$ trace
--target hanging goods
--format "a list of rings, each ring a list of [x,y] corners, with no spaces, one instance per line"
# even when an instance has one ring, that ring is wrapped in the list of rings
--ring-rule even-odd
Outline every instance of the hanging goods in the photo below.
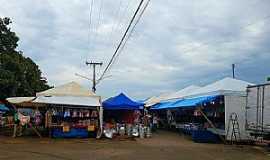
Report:
[[[90,113],[87,109],[84,113],[85,118],[86,117],[90,117]]]
[[[23,114],[19,113],[18,112],[18,117],[20,121],[20,123],[23,127],[24,126],[30,122],[30,116],[24,116]]]
[[[231,145],[233,142],[237,142],[241,141],[240,132],[239,124],[238,121],[238,117],[236,113],[231,113],[230,118],[229,116],[229,121],[227,130],[226,139],[230,139]],[[230,135],[228,134],[231,133]]]
[[[90,131],[95,131],[95,126],[93,125],[88,125],[88,126],[87,130]]]
[[[134,113],[134,123],[136,124],[140,123],[140,119],[141,113],[139,110],[135,110]]]
[[[78,117],[78,114],[77,110],[73,110],[72,118],[73,116],[73,118]]]
[[[39,110],[36,110],[34,114],[34,116],[35,122],[34,120],[35,124],[36,125],[40,125],[42,120],[41,114]]]
[[[93,110],[91,114],[91,118],[97,118],[98,116],[98,112],[95,110]]]
[[[52,113],[49,109],[45,114],[45,128],[47,128],[51,126],[52,122]]]
[[[71,116],[70,111],[68,108],[64,113],[64,118],[69,117]]]

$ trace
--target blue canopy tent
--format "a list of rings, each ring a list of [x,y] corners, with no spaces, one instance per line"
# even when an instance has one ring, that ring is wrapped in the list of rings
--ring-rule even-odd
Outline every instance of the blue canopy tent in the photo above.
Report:
[[[218,100],[220,96],[202,96],[204,97],[199,97],[186,99],[182,99],[174,101],[166,102],[162,102],[155,105],[150,109],[153,109],[155,110],[164,109],[183,108],[188,108],[193,109],[197,107],[202,104],[207,103],[209,103]]]
[[[138,102],[132,100],[124,94],[122,93],[117,96],[113,97],[112,97],[104,101],[102,104],[105,110],[132,110],[143,109],[144,103]]]
[[[9,108],[5,106],[5,105],[0,103],[0,111],[4,112],[9,111]]]

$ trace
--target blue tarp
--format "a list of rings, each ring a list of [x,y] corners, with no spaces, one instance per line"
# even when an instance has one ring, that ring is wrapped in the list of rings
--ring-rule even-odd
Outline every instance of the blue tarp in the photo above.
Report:
[[[52,137],[57,138],[88,138],[88,131],[85,129],[79,129],[71,128],[69,132],[63,132],[62,129],[53,129],[52,132]]]
[[[0,111],[9,111],[9,110],[5,105],[0,103]]]
[[[185,99],[182,99],[170,102],[162,102],[158,104],[153,106],[152,109],[164,109],[181,108],[195,108],[200,105],[204,103],[209,103],[218,99],[220,97],[218,96],[205,96],[201,97]]]
[[[171,106],[176,102],[174,101],[172,102],[161,102],[157,104],[150,108],[153,109],[164,109],[171,108]]]
[[[125,94],[122,93],[118,95],[119,96],[112,97],[104,101],[102,104],[104,108],[104,109],[111,110],[122,110],[122,109],[126,110],[130,110],[143,109],[144,103],[138,102],[136,102],[127,97]]]

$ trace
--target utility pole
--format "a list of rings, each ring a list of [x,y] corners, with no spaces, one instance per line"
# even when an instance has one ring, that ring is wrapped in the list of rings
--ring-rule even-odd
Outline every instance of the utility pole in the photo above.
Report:
[[[95,94],[96,90],[96,67],[97,65],[102,66],[103,63],[99,62],[91,62],[93,61],[89,62],[86,61],[86,65],[94,66],[93,67],[93,81],[91,82],[93,82],[92,86],[92,90]]]
[[[232,74],[234,80],[235,78],[235,64],[232,64]]]

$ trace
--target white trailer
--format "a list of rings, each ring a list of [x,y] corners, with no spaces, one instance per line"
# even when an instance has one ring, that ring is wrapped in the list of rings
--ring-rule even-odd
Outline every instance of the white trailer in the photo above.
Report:
[[[266,139],[270,139],[270,83],[266,84],[265,84],[250,86],[247,88],[246,119],[246,128],[249,132],[250,135],[256,138],[258,137]]]

